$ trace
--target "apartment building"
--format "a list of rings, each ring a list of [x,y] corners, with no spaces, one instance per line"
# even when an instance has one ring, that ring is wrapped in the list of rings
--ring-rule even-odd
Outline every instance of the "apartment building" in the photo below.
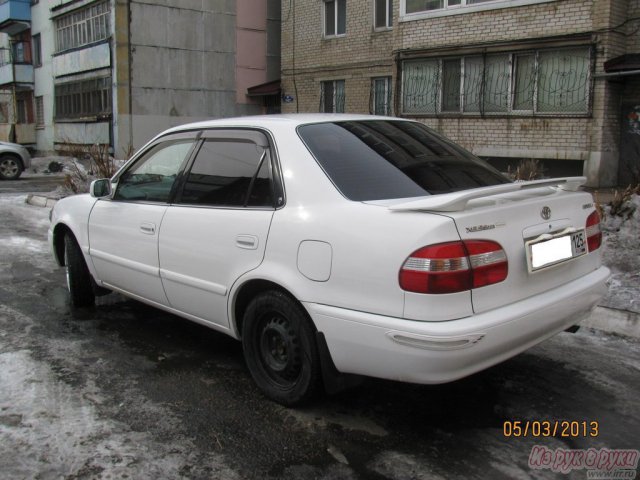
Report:
[[[116,156],[123,157],[128,151],[139,147],[157,133],[171,126],[204,119],[259,113],[279,109],[280,41],[280,1],[271,0],[6,0],[0,3],[0,54],[9,55],[7,65],[0,65],[0,138],[29,144],[41,152],[62,151],[70,145],[108,144]]]
[[[525,159],[540,159],[552,174],[586,174],[590,186],[603,187],[640,179],[640,0],[301,0],[282,2],[282,70],[283,112],[362,112],[416,118],[502,168]]]

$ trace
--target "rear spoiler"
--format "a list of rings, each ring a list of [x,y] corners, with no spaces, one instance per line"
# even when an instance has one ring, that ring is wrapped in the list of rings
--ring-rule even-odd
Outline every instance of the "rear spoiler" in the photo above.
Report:
[[[510,193],[528,189],[533,189],[547,187],[556,187],[563,190],[570,191],[577,191],[582,184],[586,183],[586,177],[564,177],[560,178],[531,181],[517,182],[487,187],[478,188],[445,194],[435,195],[407,202],[388,206],[389,210],[398,211],[431,211],[446,212],[463,211],[470,200],[501,194]]]

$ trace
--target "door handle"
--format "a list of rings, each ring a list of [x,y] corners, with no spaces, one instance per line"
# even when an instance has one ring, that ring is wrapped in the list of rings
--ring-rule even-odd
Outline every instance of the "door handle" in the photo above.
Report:
[[[156,225],[152,223],[146,222],[140,224],[140,229],[142,233],[149,235],[154,235],[156,230]]]
[[[251,235],[238,235],[236,238],[236,246],[240,248],[253,250],[257,249],[259,242],[258,237]]]

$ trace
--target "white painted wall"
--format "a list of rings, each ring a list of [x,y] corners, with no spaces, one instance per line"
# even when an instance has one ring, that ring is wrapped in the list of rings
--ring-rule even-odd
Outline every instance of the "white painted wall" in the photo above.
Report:
[[[49,152],[53,151],[54,135],[53,113],[54,101],[54,96],[52,62],[52,57],[55,47],[53,24],[50,19],[50,9],[54,6],[60,4],[60,0],[41,0],[31,7],[32,20],[31,31],[32,35],[40,33],[41,37],[42,59],[42,66],[34,69],[34,76],[35,84],[34,97],[43,96],[45,127],[36,131],[36,142],[38,151]]]

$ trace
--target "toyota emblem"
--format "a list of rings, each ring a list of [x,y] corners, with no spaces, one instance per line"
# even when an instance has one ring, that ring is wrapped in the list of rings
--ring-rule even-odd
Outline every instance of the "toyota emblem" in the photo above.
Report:
[[[549,220],[551,217],[551,210],[548,206],[544,206],[541,211],[541,217],[545,220]]]

